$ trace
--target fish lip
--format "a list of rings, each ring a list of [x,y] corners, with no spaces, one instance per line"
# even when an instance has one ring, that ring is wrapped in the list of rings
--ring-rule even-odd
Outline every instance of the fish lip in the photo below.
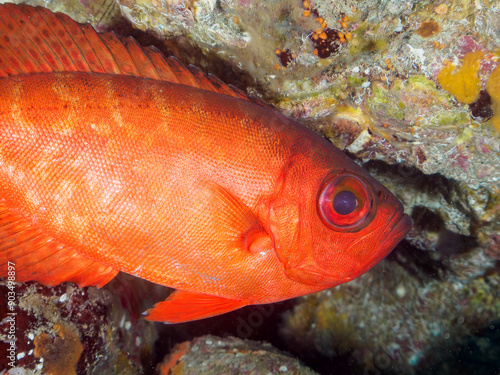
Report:
[[[374,256],[364,265],[365,272],[372,268],[391,253],[399,242],[402,240],[412,227],[412,221],[409,215],[405,214],[401,208],[401,211],[394,214],[388,222],[387,229],[379,236],[381,237],[378,243],[378,248],[380,251],[376,252]],[[357,277],[351,277],[351,280]]]
[[[403,212],[402,213],[394,215],[389,226],[391,229],[385,237],[385,241],[381,242],[381,246],[389,245],[393,243],[395,247],[404,237],[408,233],[412,227],[412,221],[409,215],[408,215]]]

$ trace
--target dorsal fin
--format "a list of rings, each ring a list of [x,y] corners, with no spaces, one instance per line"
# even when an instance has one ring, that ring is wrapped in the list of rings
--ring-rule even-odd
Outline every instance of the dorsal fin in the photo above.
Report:
[[[187,85],[251,101],[264,106],[272,107],[259,99],[248,95],[211,75],[206,75],[193,66],[187,67],[173,57],[165,57],[154,47],[143,48],[132,38],[119,39],[114,33],[105,33],[99,34],[88,24],[80,25],[66,15],[59,13],[53,13],[49,10],[41,7],[33,7],[26,5],[0,4],[0,78],[4,77],[34,73],[61,72],[69,72],[76,71],[127,75],[154,79]]]

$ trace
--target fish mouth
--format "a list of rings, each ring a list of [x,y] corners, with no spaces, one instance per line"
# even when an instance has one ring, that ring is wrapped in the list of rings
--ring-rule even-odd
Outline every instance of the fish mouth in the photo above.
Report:
[[[393,241],[395,237],[396,239],[397,237],[397,243],[404,238],[405,235],[409,232],[412,227],[412,221],[409,215],[403,213],[403,214],[396,218],[396,223],[393,227],[391,231],[389,232],[388,237],[391,237]],[[388,242],[391,242],[389,241],[385,241],[384,244]]]
[[[373,258],[372,257],[365,266],[366,271],[370,269],[392,252],[398,243],[402,240],[412,227],[412,221],[409,215],[408,215],[403,212],[395,214],[390,220],[386,230],[380,235],[377,248],[378,250]]]
[[[388,228],[391,228],[389,232],[383,235],[383,237],[380,242],[380,247],[386,249],[387,253],[385,256],[389,254],[393,249],[405,236],[410,230],[412,226],[412,221],[409,215],[404,213],[394,215]]]

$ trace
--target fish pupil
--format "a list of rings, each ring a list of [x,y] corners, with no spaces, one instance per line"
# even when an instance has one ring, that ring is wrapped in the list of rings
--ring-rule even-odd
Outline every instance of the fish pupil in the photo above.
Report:
[[[351,213],[357,208],[358,202],[355,195],[351,191],[345,190],[336,194],[333,200],[333,207],[336,213],[340,215],[347,215]]]

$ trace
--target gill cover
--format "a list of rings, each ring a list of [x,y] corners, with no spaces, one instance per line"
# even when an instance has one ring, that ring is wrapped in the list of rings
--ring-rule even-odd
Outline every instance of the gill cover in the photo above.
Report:
[[[330,253],[330,247],[346,246],[345,250],[354,239],[355,233],[363,230],[375,219],[378,202],[378,196],[374,192],[372,184],[358,174],[343,170],[328,173],[316,189],[315,201],[311,202],[312,212],[307,209],[307,205],[295,205],[298,200],[290,199],[286,201],[274,202],[271,218],[272,227],[275,234],[277,254],[284,267],[285,272],[289,278],[304,284],[326,288],[336,285],[349,279],[345,269],[341,269],[340,264],[345,264],[337,249]],[[285,196],[298,196],[288,191],[293,189],[292,184],[285,184],[283,192]],[[317,213],[316,220],[307,218],[307,212]],[[317,241],[317,236],[322,236],[325,242],[318,248]],[[302,190],[299,196],[303,199],[306,195]],[[316,252],[327,252],[322,256]],[[342,240],[345,235],[347,239]]]

